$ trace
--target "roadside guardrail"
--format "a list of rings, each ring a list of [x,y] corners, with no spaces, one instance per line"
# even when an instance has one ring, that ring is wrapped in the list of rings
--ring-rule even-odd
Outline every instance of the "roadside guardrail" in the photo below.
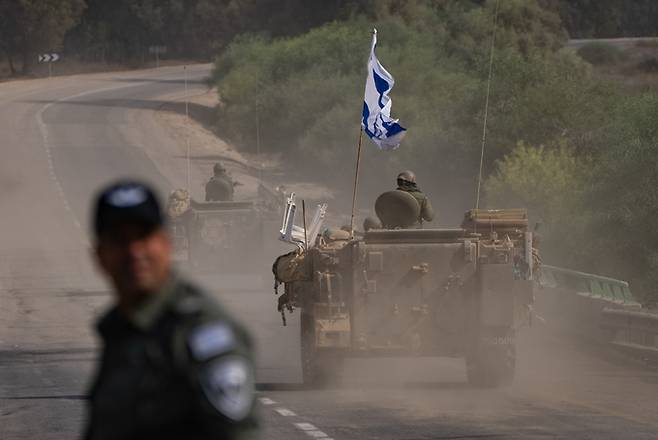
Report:
[[[543,287],[556,288],[571,291],[580,296],[613,304],[627,308],[641,308],[641,304],[636,301],[632,294],[628,283],[624,281],[602,276],[557,267],[548,265],[542,265],[540,283]]]
[[[546,265],[541,265],[540,286],[548,291],[546,295],[538,295],[537,299],[543,311],[555,326],[568,333],[594,342],[607,344],[626,353],[630,356],[658,363],[658,311],[645,310],[634,298],[627,282],[607,277]]]
[[[602,310],[600,326],[603,330],[609,332],[609,342],[614,346],[635,355],[654,360],[658,360],[658,313],[642,310],[607,309]]]

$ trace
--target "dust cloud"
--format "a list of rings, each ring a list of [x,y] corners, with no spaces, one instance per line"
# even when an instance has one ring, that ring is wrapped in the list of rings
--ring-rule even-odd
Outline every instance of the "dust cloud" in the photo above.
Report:
[[[516,375],[511,385],[498,388],[479,388],[468,384],[464,359],[427,357],[415,358],[348,358],[335,373],[329,385],[318,392],[325,401],[367,407],[375,404],[395,412],[410,420],[453,415],[467,414],[486,423],[524,414],[528,406],[538,405],[558,411],[568,408],[594,409],[648,423],[656,410],[654,377],[643,367],[611,353],[604,346],[604,338],[597,326],[596,313],[591,312],[589,317],[575,306],[557,302],[556,296],[548,290],[537,289],[536,317],[531,326],[519,329],[517,336]],[[288,327],[282,326],[271,287],[272,278],[268,262],[279,253],[272,248],[268,253],[257,256],[262,263],[261,270],[250,270],[251,274],[229,273],[209,281],[209,285],[221,293],[220,297],[229,308],[237,313],[255,335],[258,351],[260,383],[268,389],[285,390],[301,384],[299,310],[289,317]]]
[[[647,372],[620,359],[613,359],[601,346],[595,312],[583,315],[584,310],[568,304],[551,303],[551,293],[538,289],[536,309],[539,318],[534,319],[532,327],[519,329],[517,336],[516,369],[515,379],[510,386],[498,388],[478,388],[468,384],[464,360],[459,358],[347,358],[327,388],[309,391],[302,399],[366,408],[375,406],[387,408],[410,420],[441,417],[462,418],[466,415],[482,422],[508,421],[528,413],[538,405],[546,410],[564,411],[595,410],[652,423],[650,415],[657,409],[654,397],[655,384],[647,386]],[[258,383],[267,390],[301,390],[300,337],[299,310],[288,316],[288,325],[284,327],[276,307],[271,266],[277,256],[292,250],[292,246],[276,241],[281,219],[279,211],[264,228],[261,236],[250,236],[245,239],[244,247],[260,250],[239,261],[240,268],[212,273],[191,272],[190,276],[200,281],[218,294],[223,304],[236,314],[252,333],[257,347]],[[228,162],[237,180],[247,183],[238,190],[254,192],[260,179],[271,188],[280,187],[287,193],[295,191],[298,202],[305,201],[308,217],[317,203],[329,203],[325,226],[339,227],[349,223],[354,182],[356,140],[355,145],[345,150],[343,169],[333,172],[321,169],[321,162],[310,158],[301,165],[276,156],[251,157],[246,152],[247,163],[237,159]],[[476,188],[475,172],[464,173],[466,177],[458,179],[433,174],[431,163],[421,169],[415,169],[420,187],[429,197],[438,215],[438,220],[427,226],[445,228],[458,227],[465,211],[474,207]],[[389,153],[379,151],[366,140],[363,145],[359,177],[355,225],[359,230],[365,217],[374,215],[374,201],[378,195],[395,187],[395,176],[407,166]],[[197,163],[208,177],[212,161],[199,159]],[[244,164],[258,162],[266,164],[261,172]]]

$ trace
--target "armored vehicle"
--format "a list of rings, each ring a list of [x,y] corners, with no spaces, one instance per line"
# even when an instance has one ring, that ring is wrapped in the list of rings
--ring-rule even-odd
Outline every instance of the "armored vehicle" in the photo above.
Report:
[[[532,273],[533,269],[532,232],[528,231],[527,212],[523,209],[468,211],[460,227],[445,229],[412,229],[414,209],[405,212],[404,205],[411,202],[399,194],[383,194],[375,205],[383,228],[357,233],[329,229],[316,237],[316,218],[310,224],[311,234],[301,235],[301,227],[294,225],[294,199],[289,200],[281,232],[282,238],[298,246],[297,250],[278,258],[273,267],[276,280],[284,285],[284,293],[279,297],[278,308],[283,315],[297,308],[301,309],[301,348],[303,379],[306,384],[320,385],[329,381],[345,357],[370,356],[433,356],[466,358],[468,381],[477,386],[500,386],[512,381],[515,365],[515,337],[518,326],[528,319],[533,299]],[[393,203],[385,203],[387,196]]]
[[[171,230],[179,259],[187,262],[191,269],[199,271],[239,272],[250,269],[245,261],[254,261],[255,257],[262,254],[265,244],[262,233],[275,222],[278,214],[269,201],[263,198],[245,201],[199,202],[188,197],[187,205],[174,201],[175,190],[170,198],[170,206],[179,209],[169,209]]]

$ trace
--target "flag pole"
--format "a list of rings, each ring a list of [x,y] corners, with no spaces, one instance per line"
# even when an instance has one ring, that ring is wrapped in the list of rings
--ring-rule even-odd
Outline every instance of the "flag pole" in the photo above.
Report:
[[[358,182],[360,163],[363,133],[363,129],[360,125],[357,152],[357,156],[355,174],[353,192],[352,207],[351,211],[350,232],[350,237],[354,239],[354,222],[357,193]]]

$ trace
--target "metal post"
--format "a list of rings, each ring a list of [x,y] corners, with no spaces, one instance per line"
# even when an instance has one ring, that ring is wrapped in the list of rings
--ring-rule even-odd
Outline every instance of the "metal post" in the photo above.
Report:
[[[52,62],[49,61],[48,64],[49,78],[52,78]]]
[[[308,238],[307,233],[306,218],[305,201],[306,200],[302,199],[303,223],[304,233],[304,242],[305,250],[308,250]]]
[[[351,211],[350,232],[350,237],[353,238],[354,236],[354,227],[355,207],[356,203],[358,182],[360,162],[362,142],[363,129],[360,127],[358,143],[357,152],[357,157],[355,175],[353,193],[352,207]]]
[[[481,147],[481,153],[477,183],[476,200],[475,209],[479,209],[481,184],[482,178],[484,157],[486,141],[489,106],[493,73],[496,35],[498,22],[499,4],[500,0],[496,0],[494,13],[493,28],[490,51],[488,76],[485,101],[483,123],[483,127]]]
[[[525,232],[524,236],[525,256],[526,263],[528,264],[528,268],[527,279],[532,281],[533,277],[534,268],[533,247],[533,232]]]
[[[156,46],[155,49],[156,67],[157,68],[159,68],[159,47]]]
[[[187,186],[188,193],[191,195],[191,175],[190,152],[189,129],[189,109],[188,90],[187,67],[185,64],[184,69],[185,100],[186,130],[186,146]]]
[[[260,127],[260,100],[258,96],[257,100],[256,115],[256,140],[257,158],[259,166],[258,171],[258,175],[259,183],[262,183],[262,172],[263,164],[261,156]]]
[[[189,119],[189,110],[188,89],[188,82],[187,71],[187,67],[185,64],[184,69],[184,73],[185,93],[185,109],[186,119]]]

